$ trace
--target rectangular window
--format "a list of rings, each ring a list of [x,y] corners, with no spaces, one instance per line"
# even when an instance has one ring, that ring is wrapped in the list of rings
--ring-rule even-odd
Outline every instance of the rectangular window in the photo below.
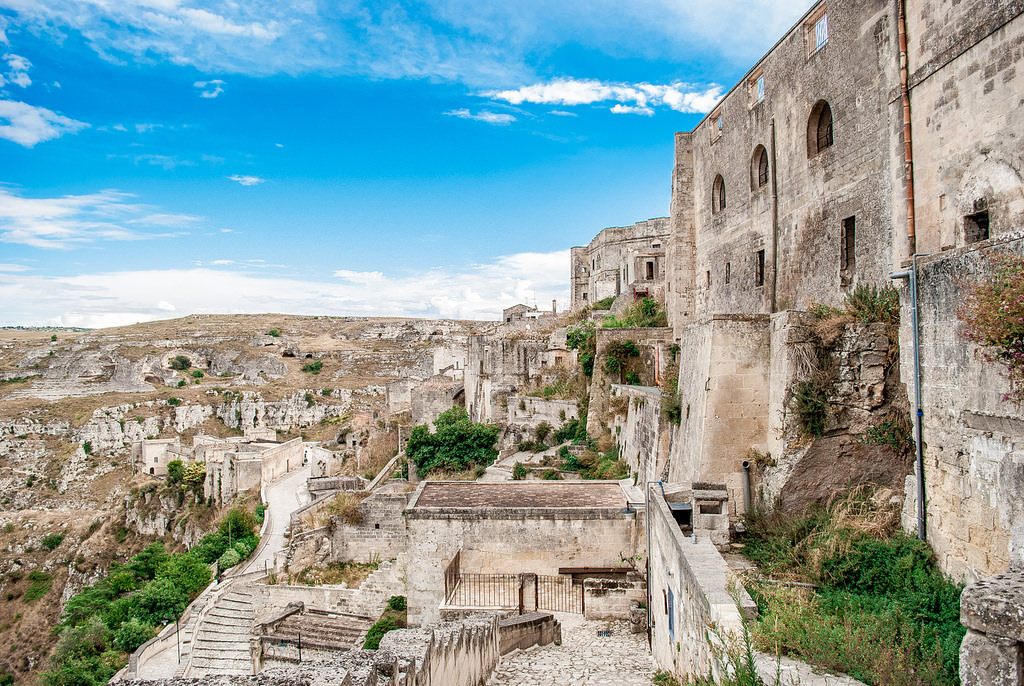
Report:
[[[965,243],[969,244],[980,241],[987,240],[990,236],[990,225],[989,214],[987,210],[983,210],[974,214],[965,216],[964,220],[965,236]]]
[[[731,278],[731,263],[726,263],[725,272],[725,283],[729,285]]]
[[[651,260],[646,263],[646,280],[654,280],[654,264]]]
[[[841,287],[848,287],[852,281],[855,268],[855,217],[851,216],[842,220],[842,227],[840,251],[840,275]]]
[[[819,50],[828,42],[828,15],[826,14],[815,22],[814,28],[815,34],[815,50]]]
[[[757,78],[756,83],[756,102],[763,102],[765,95],[765,78],[763,74]]]
[[[718,110],[711,115],[710,119],[711,125],[709,129],[711,142],[715,142],[722,134],[724,124],[721,110]]]
[[[755,286],[764,286],[765,270],[765,252],[763,249],[756,252],[755,278]]]
[[[710,289],[711,283],[711,273],[709,269],[706,273],[706,287]]]

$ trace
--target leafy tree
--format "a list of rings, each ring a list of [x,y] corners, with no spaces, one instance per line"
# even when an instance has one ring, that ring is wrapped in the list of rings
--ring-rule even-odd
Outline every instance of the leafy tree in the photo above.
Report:
[[[219,569],[222,570],[228,569],[240,563],[242,559],[240,554],[233,548],[229,549],[217,560]]]
[[[463,471],[477,465],[484,466],[491,464],[497,455],[494,445],[497,439],[498,427],[494,425],[475,423],[470,420],[465,409],[455,406],[439,415],[435,422],[436,432],[431,434],[427,425],[420,425],[414,428],[406,447],[406,453],[423,475],[435,470]]]
[[[200,462],[187,465],[184,469],[182,477],[182,482],[187,486],[197,493],[201,494],[206,477],[206,467],[205,463]]]
[[[209,584],[212,576],[209,567],[197,557],[191,554],[180,554],[170,556],[161,566],[159,576],[168,578],[179,588],[190,596],[197,594]]]
[[[115,646],[120,650],[126,652],[132,652],[137,648],[150,639],[154,635],[156,628],[154,625],[141,622],[137,617],[133,617],[122,624],[118,630],[114,633],[113,641]]]
[[[152,543],[139,553],[124,567],[133,574],[137,578],[141,580],[150,580],[156,577],[158,568],[166,561],[167,555],[163,543],[159,542]]]
[[[131,596],[133,616],[141,621],[155,625],[180,616],[187,604],[188,598],[182,589],[178,588],[170,578],[159,577],[149,582],[141,589]]]
[[[181,482],[184,475],[185,468],[183,463],[180,459],[176,459],[169,462],[167,467],[168,471],[167,483],[173,485]]]
[[[169,361],[169,366],[172,370],[183,371],[189,369],[191,366],[191,361],[186,355],[177,355]]]

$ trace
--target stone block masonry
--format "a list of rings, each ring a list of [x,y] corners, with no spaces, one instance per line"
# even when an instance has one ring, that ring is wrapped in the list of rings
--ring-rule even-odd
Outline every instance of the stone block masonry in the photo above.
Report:
[[[973,584],[965,589],[961,598],[961,622],[969,629],[960,649],[960,677],[963,686],[1021,686],[1024,682],[1024,569],[1018,568]]]

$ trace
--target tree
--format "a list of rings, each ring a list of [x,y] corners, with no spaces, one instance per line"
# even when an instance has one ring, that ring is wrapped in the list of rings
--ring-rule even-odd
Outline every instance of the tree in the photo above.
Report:
[[[156,625],[181,615],[187,604],[188,598],[182,589],[179,589],[171,579],[164,577],[158,577],[148,583],[141,589],[131,596],[132,606],[132,616],[145,623]]]
[[[431,434],[427,425],[420,425],[414,428],[406,447],[406,454],[422,475],[436,470],[462,471],[478,465],[486,466],[492,463],[498,454],[494,448],[498,432],[498,426],[472,422],[464,408],[455,406],[439,415],[435,422],[436,432]]]
[[[185,468],[183,463],[180,459],[176,459],[169,462],[167,467],[168,473],[167,483],[172,485],[181,482],[184,474]]]
[[[169,366],[172,370],[183,371],[189,369],[191,366],[191,361],[186,355],[177,355],[169,361]]]

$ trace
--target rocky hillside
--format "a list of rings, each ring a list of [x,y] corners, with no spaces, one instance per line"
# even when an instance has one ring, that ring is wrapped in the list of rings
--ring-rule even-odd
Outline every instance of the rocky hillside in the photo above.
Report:
[[[239,435],[247,425],[277,429],[280,439],[301,435],[330,444],[347,414],[380,414],[384,408],[386,383],[401,377],[425,378],[434,373],[434,359],[449,359],[454,350],[464,350],[466,337],[479,324],[471,322],[266,315],[197,315],[181,319],[84,332],[0,329],[0,551],[0,640],[13,648],[0,654],[0,669],[23,682],[40,667],[53,642],[49,632],[60,614],[60,604],[116,560],[124,559],[152,540],[163,538],[170,549],[197,539],[216,513],[185,517],[179,501],[156,497],[151,477],[131,474],[130,445],[136,439],[180,436],[186,446],[197,432],[220,436]]]

